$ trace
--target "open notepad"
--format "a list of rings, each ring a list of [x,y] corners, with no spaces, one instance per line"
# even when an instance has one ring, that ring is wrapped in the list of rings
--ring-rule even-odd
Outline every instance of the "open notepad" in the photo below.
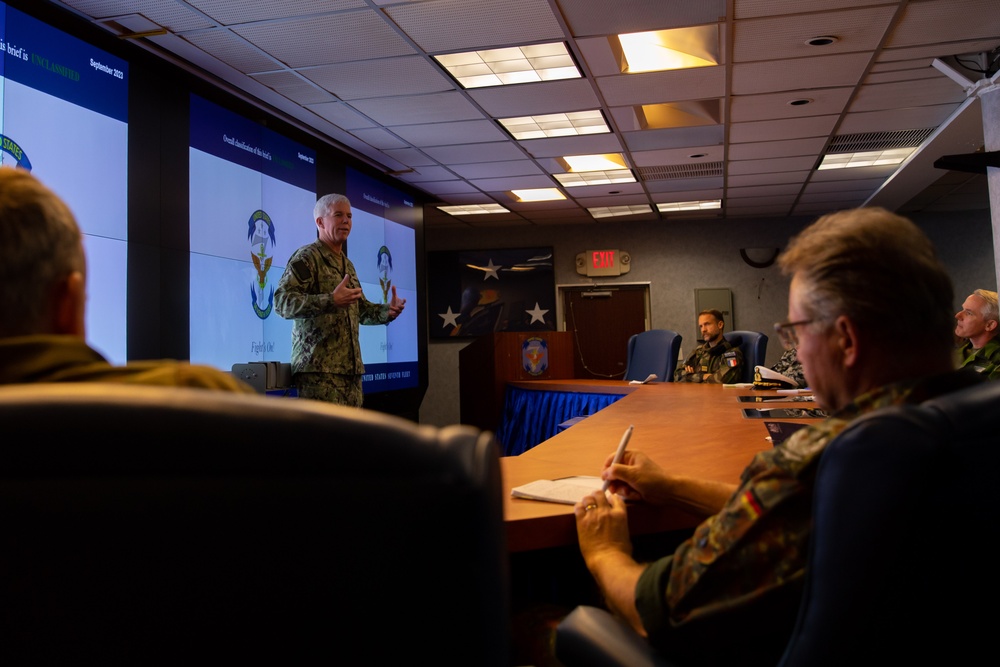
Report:
[[[573,476],[552,480],[537,480],[511,489],[511,497],[575,505],[585,495],[602,490],[603,482],[600,477],[592,476]]]

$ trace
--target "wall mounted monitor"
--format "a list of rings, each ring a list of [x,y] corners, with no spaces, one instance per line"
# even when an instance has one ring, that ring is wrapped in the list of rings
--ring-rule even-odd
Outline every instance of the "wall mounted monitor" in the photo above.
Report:
[[[83,231],[87,265],[88,298],[86,323],[89,343],[116,364],[126,362],[127,216],[128,63],[121,59],[0,2],[0,155],[3,164],[29,169],[69,205]]]
[[[380,181],[348,168],[346,176],[346,195],[351,203],[353,226],[346,245],[348,256],[354,265],[366,298],[373,303],[387,303],[392,297],[392,287],[396,288],[397,297],[407,300],[402,314],[389,325],[361,326],[359,334],[365,371],[363,386],[365,394],[415,388],[419,386],[419,355],[418,314],[422,306],[418,302],[416,225],[418,212],[411,197]]]
[[[190,360],[229,371],[233,364],[266,361],[289,362],[291,353],[291,322],[278,316],[273,307],[274,290],[292,253],[299,247],[316,239],[316,227],[311,215],[316,201],[316,152],[259,124],[196,95],[190,97],[189,187],[190,209]]]

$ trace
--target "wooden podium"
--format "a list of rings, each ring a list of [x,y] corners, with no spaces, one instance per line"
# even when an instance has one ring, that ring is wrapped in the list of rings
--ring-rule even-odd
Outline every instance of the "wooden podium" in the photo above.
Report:
[[[574,378],[573,332],[542,331],[538,332],[498,332],[481,336],[460,351],[459,355],[460,375],[460,422],[493,432],[498,430],[503,414],[506,386],[509,381],[568,379]]]

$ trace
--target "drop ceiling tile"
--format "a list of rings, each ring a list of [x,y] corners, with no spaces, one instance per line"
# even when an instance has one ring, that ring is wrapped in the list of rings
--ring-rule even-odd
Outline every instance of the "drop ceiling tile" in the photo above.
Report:
[[[1000,14],[995,0],[951,0],[947,2],[911,2],[907,4],[902,19],[890,35],[887,45],[891,47],[919,45],[931,41],[942,43],[977,38],[995,37],[1000,34]]]
[[[725,0],[700,0],[696,2],[679,2],[671,4],[669,11],[664,11],[664,0],[632,0],[616,5],[612,12],[606,3],[589,0],[561,0],[558,4],[573,34],[578,36],[616,34],[683,27],[713,23],[725,15]]]
[[[725,128],[721,125],[712,126],[681,128],[669,128],[628,132],[621,132],[629,149],[635,152],[650,150],[697,148],[722,145],[725,134]]]
[[[854,86],[862,77],[870,61],[870,55],[866,52],[829,55],[820,57],[760,61],[734,64],[732,76],[732,94],[737,95],[744,95],[816,88]]]
[[[806,5],[800,0],[735,0],[734,7],[734,18],[741,19],[768,16],[775,16],[787,14],[798,14],[807,9],[813,12],[821,12],[827,10],[838,10],[850,7],[861,7],[871,4],[871,0],[812,0]]]
[[[423,148],[423,152],[439,162],[452,165],[485,162],[500,162],[512,160],[524,159],[525,154],[516,143],[509,141],[502,142],[483,143],[447,146],[431,146]]]
[[[250,75],[257,81],[300,105],[316,104],[334,101],[336,98],[328,92],[324,90],[307,80],[290,71],[282,71],[263,74]]]
[[[730,142],[734,144],[811,137],[827,137],[833,130],[840,116],[834,115],[825,115],[769,121],[761,121],[742,123],[733,123],[730,128]]]
[[[190,5],[225,25],[272,20],[314,14],[329,13],[331,6],[328,0],[284,0],[277,2],[270,0],[186,0]],[[337,10],[341,10],[366,7],[365,0],[339,0],[336,6]]]
[[[467,90],[469,97],[491,116],[495,118],[545,114],[596,109],[600,108],[600,102],[594,91],[592,83],[586,79],[568,79],[524,84],[515,86],[502,86]]]
[[[398,174],[396,177],[410,183],[433,182],[438,182],[452,178],[458,178],[454,173],[443,167],[430,165],[415,168],[409,172]]]
[[[668,102],[720,98],[726,94],[726,68],[722,66],[711,66],[690,69],[630,74],[601,77],[597,79],[597,84],[607,104],[612,107],[629,105],[652,104]]]
[[[393,128],[393,132],[414,146],[421,147],[463,144],[483,143],[502,140],[508,137],[493,122],[485,120],[457,121],[456,122],[401,126]]]
[[[494,177],[521,176],[537,175],[544,173],[535,162],[527,160],[509,161],[456,165],[450,168],[462,178],[473,180]]]
[[[758,196],[794,196],[799,194],[802,188],[800,184],[793,184],[758,185],[750,187],[734,187],[730,186],[726,190],[727,199],[731,201],[736,198],[742,198]]]
[[[723,159],[723,146],[704,146],[690,148],[636,152],[632,154],[636,167],[646,167],[696,163],[718,162]],[[692,157],[704,153],[704,157]]]
[[[794,171],[790,172],[753,173],[742,175],[730,175],[727,180],[727,184],[731,187],[743,187],[760,186],[776,184],[793,184],[802,185],[809,177],[812,171]]]
[[[650,181],[645,181],[648,191],[655,194],[703,191],[721,191],[723,187],[723,177],[717,177],[682,179],[669,179]],[[672,198],[671,201],[685,201],[691,199],[688,197]]]
[[[526,140],[518,142],[529,154],[536,158],[553,157],[559,157],[567,155],[577,155],[621,152],[623,148],[617,137],[611,134],[595,134],[570,137],[554,137],[550,138]]]
[[[484,192],[506,192],[515,189],[560,188],[559,184],[553,179],[545,175],[537,175],[533,176],[516,176],[501,178],[470,179],[470,183]]]
[[[800,157],[793,157],[753,160],[733,161],[728,164],[728,175],[734,175],[777,172],[799,171],[805,169],[812,169],[818,162],[817,157],[804,156]]]
[[[438,163],[420,150],[413,148],[404,148],[383,151],[386,155],[409,167],[415,167],[433,165]]]
[[[340,63],[351,60],[366,60],[414,54],[416,50],[402,38],[373,10],[365,9],[328,15],[311,16],[300,19],[257,23],[234,27],[232,31],[253,43],[276,59],[293,68],[299,68]],[[317,44],[327,45],[326,48],[316,48]]]
[[[389,127],[427,123],[481,119],[484,115],[460,93],[456,91],[450,91],[423,95],[416,95],[401,97],[384,97],[352,100],[350,105],[381,125]]]
[[[564,34],[548,0],[478,0],[472,3],[459,0],[436,0],[387,7],[384,11],[391,20],[422,49],[431,53],[450,52],[519,44],[563,41]]]
[[[352,130],[377,127],[376,124],[343,102],[328,102],[330,103],[310,104],[307,108],[321,117],[346,130]]]
[[[848,134],[868,132],[881,132],[905,129],[919,129],[936,127],[946,120],[955,110],[955,104],[943,104],[858,113],[850,113],[846,114],[838,130],[839,134]]]
[[[408,145],[386,130],[381,128],[373,128],[371,129],[357,129],[350,132],[353,135],[368,144],[381,150],[402,148]]]
[[[896,11],[896,6],[889,5],[836,11],[809,13],[737,21],[734,28],[735,42],[733,59],[734,63],[806,57],[810,56],[873,50],[879,45]],[[805,42],[815,36],[836,35],[840,40],[827,46],[819,47],[809,45]]]
[[[419,56],[402,57],[334,64],[299,70],[302,75],[344,100],[348,100],[441,92],[455,89],[454,84],[436,68]]]
[[[836,114],[840,115],[853,92],[853,88],[835,88],[833,89],[806,89],[797,91],[732,97],[731,118],[733,123]],[[791,100],[808,99],[810,103],[798,106],[790,104]]]
[[[941,74],[941,77],[929,79],[916,86],[906,82],[899,82],[862,86],[850,106],[849,112],[860,112],[951,103],[956,106],[966,99],[965,91],[948,77]]]
[[[814,158],[822,152],[827,144],[827,137],[794,139],[779,141],[734,144],[730,146],[729,156],[730,160],[753,160],[773,158],[800,156],[810,156]]]

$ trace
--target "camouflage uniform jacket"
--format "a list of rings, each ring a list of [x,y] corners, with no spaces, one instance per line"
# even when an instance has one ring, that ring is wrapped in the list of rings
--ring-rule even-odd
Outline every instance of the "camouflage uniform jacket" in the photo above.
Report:
[[[651,642],[671,658],[691,664],[777,664],[793,627],[801,595],[812,523],[812,497],[818,460],[823,450],[850,422],[864,414],[889,405],[917,402],[983,380],[968,372],[958,371],[947,375],[883,387],[863,395],[830,418],[800,430],[779,446],[757,454],[742,474],[738,488],[721,511],[705,520],[673,553],[650,564],[635,587],[636,605]]]
[[[344,254],[337,255],[319,239],[313,243],[300,248],[291,256],[275,291],[275,310],[284,319],[293,319],[291,366],[292,373],[313,372],[360,376],[364,371],[359,339],[359,324],[383,324],[389,321],[389,304],[375,304],[363,298],[345,308],[335,306],[332,293],[346,273],[350,275],[349,286],[360,287],[354,265]]]
[[[712,348],[705,344],[699,345],[675,371],[674,380],[680,382],[688,382],[699,383],[703,382],[729,384],[738,382],[741,376],[744,361],[741,350],[733,346],[724,338]],[[685,366],[691,366],[695,371],[689,374],[685,370]],[[709,373],[713,376],[707,380],[702,379],[704,373]]]
[[[81,338],[68,335],[39,334],[0,339],[0,354],[5,361],[0,366],[0,385],[47,382],[89,382],[187,387],[244,393],[255,393],[251,387],[231,374],[210,366],[172,360],[136,361],[123,365],[112,365]]]
[[[795,348],[791,348],[784,351],[780,358],[771,369],[786,376],[796,382],[799,387],[807,387],[807,383],[804,376],[801,364],[797,358],[797,352]]]
[[[993,337],[982,348],[974,349],[968,340],[958,349],[958,368],[970,368],[992,380],[1000,379],[1000,337]]]

